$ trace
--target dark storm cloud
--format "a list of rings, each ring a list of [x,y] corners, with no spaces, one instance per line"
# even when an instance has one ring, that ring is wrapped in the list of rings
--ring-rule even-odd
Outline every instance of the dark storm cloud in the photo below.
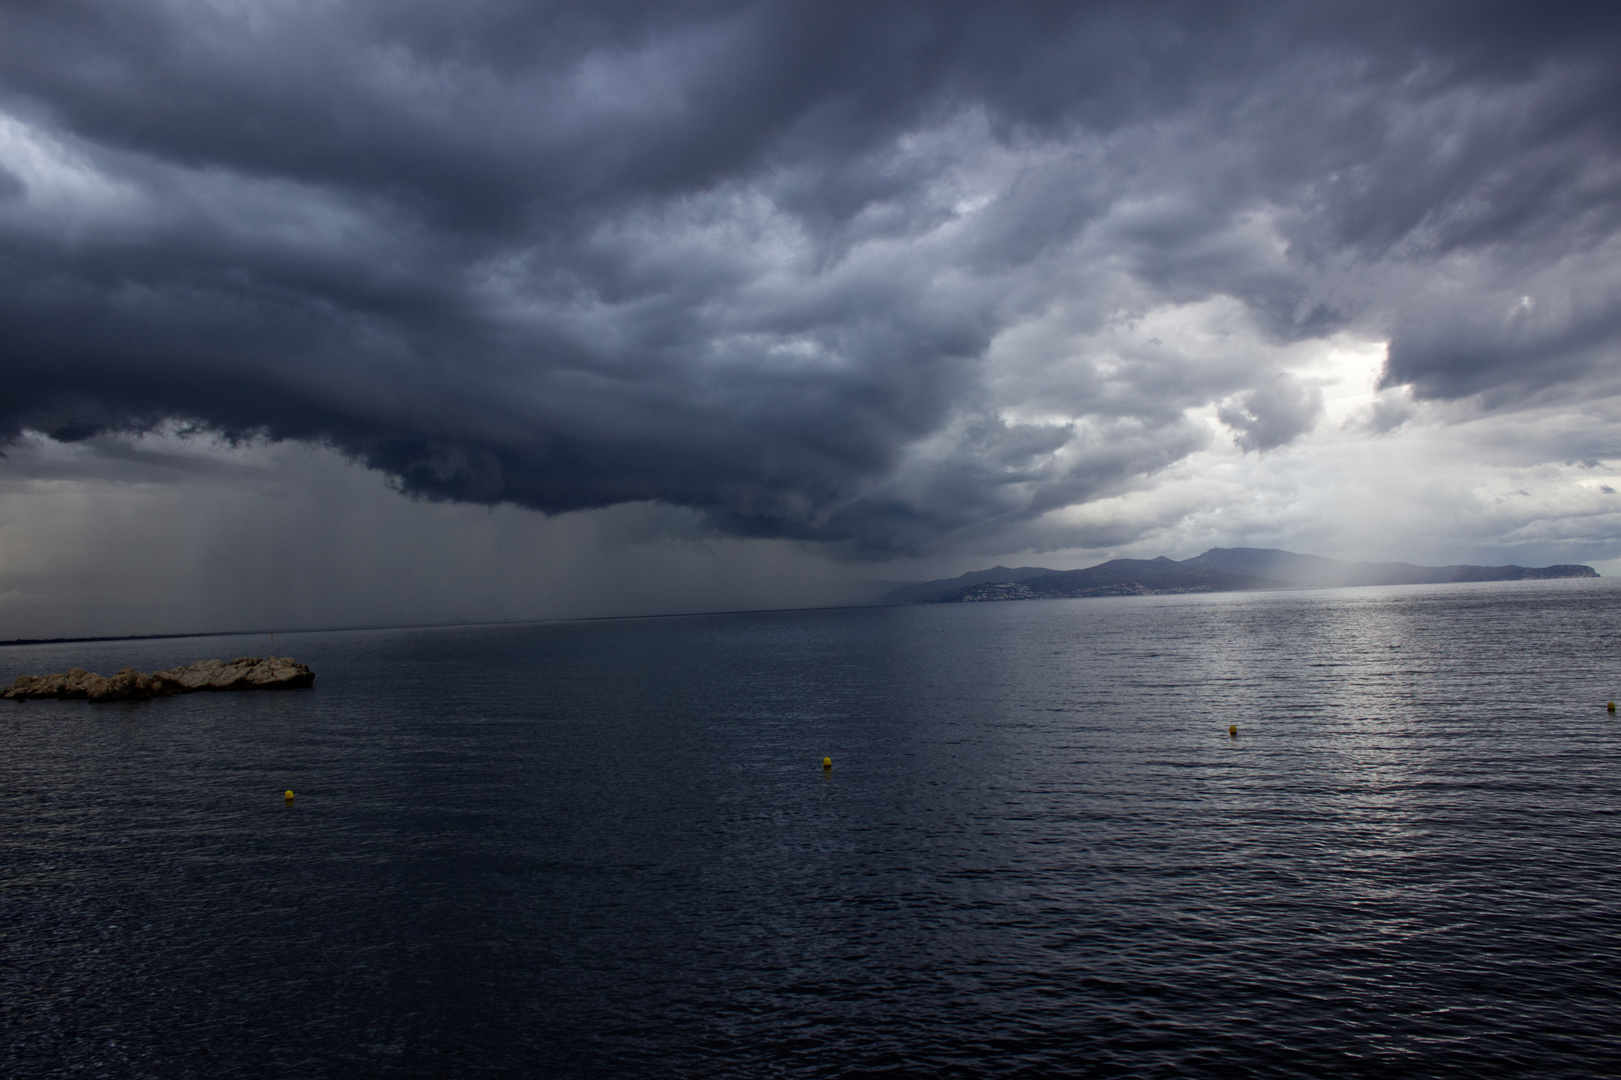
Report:
[[[1218,417],[1236,432],[1236,442],[1245,450],[1268,450],[1286,444],[1313,426],[1323,410],[1322,393],[1284,375],[1279,375],[1268,384],[1245,392],[1218,407]]]
[[[36,430],[69,441],[176,420],[223,432],[331,444],[422,496],[564,511],[646,499],[695,508],[734,533],[841,540],[862,551],[917,550],[1028,523],[1045,511],[1119,490],[1204,444],[1184,410],[1214,404],[1246,449],[1286,444],[1317,421],[1321,400],[1267,362],[1212,356],[1157,342],[1117,344],[1106,357],[1084,343],[1157,309],[1230,297],[1271,344],[1349,329],[1392,337],[1387,383],[1504,408],[1527,396],[1582,393],[1613,379],[1621,322],[1618,17],[1582,6],[1486,4],[785,4],[244,3],[9,4],[0,13],[0,435]],[[1024,353],[998,353],[999,334],[1052,324]]]

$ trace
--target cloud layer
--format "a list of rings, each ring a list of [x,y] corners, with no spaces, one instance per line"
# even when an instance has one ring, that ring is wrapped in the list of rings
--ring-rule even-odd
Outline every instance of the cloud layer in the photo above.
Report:
[[[427,498],[560,512],[642,502],[667,503],[735,536],[824,541],[851,556],[1098,546],[1110,537],[1079,508],[1121,498],[1229,440],[1250,454],[1275,454],[1327,420],[1309,360],[1335,341],[1388,348],[1383,395],[1347,424],[1372,441],[1428,406],[1442,422],[1561,409],[1616,395],[1621,318],[1621,15],[1588,5],[1153,3],[679,3],[141,2],[86,2],[0,8],[0,437],[80,441],[188,424],[210,432],[330,446]],[[1621,457],[1607,436],[1576,426],[1544,434],[1544,459]]]

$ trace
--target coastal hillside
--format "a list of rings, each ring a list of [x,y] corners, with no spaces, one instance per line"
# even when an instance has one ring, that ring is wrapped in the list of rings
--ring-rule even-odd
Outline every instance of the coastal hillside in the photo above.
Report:
[[[1544,567],[1455,565],[1432,567],[1399,562],[1350,562],[1274,549],[1214,548],[1181,562],[1162,556],[1150,560],[1116,559],[1092,567],[1063,571],[1032,567],[998,567],[934,581],[907,583],[888,592],[877,602],[888,605],[1201,592],[1599,577],[1597,571],[1587,565],[1556,565]]]

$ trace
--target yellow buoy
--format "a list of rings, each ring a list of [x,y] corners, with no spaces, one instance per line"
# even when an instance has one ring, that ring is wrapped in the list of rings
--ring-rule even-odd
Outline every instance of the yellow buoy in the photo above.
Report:
[[[1607,706],[1607,711],[1612,713],[1616,712],[1616,702],[1610,701]]]
[[[289,803],[294,802],[295,794],[290,788],[284,792],[284,800]]]
[[[831,770],[832,766],[832,761],[830,757],[824,757],[822,760],[822,766],[824,770]]]
[[[1238,730],[1236,725],[1230,725],[1228,730],[1230,737],[1236,737]]]

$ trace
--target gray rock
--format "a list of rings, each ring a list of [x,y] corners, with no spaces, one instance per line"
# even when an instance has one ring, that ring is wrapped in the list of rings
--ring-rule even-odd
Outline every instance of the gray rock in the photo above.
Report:
[[[203,691],[299,689],[312,686],[315,676],[308,666],[288,658],[238,657],[228,662],[212,659],[148,674],[126,667],[110,678],[78,668],[62,673],[35,676],[21,675],[0,696],[15,701],[49,698],[62,699],[82,699],[99,702],[140,700]]]

